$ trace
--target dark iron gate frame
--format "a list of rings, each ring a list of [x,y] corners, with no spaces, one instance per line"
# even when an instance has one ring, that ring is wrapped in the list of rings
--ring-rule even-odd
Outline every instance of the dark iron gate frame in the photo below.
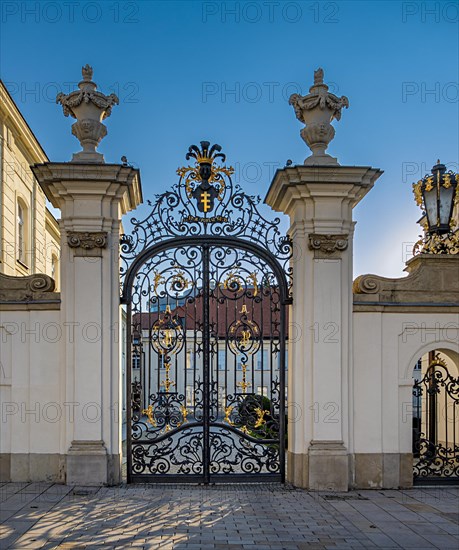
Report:
[[[126,305],[127,325],[126,381],[127,397],[127,482],[184,482],[197,483],[264,481],[285,481],[286,391],[285,377],[287,328],[286,323],[286,307],[292,303],[291,288],[291,269],[288,265],[292,255],[292,245],[288,236],[282,236],[278,229],[279,219],[272,221],[265,219],[258,211],[259,197],[246,195],[239,186],[234,187],[230,178],[233,168],[214,166],[214,160],[218,157],[225,159],[218,144],[209,148],[209,142],[201,142],[202,150],[194,146],[190,147],[186,158],[194,157],[197,161],[195,168],[179,169],[180,181],[168,192],[157,196],[152,213],[142,222],[131,220],[136,227],[132,236],[122,236],[120,244],[126,255],[120,257],[128,265],[126,269],[121,268],[122,282],[121,304]],[[201,252],[203,312],[203,415],[201,421],[188,423],[187,428],[202,427],[203,446],[202,451],[202,473],[133,473],[132,468],[133,461],[132,406],[132,345],[133,341],[132,324],[132,299],[135,277],[148,260],[168,251],[188,247],[199,248]],[[225,247],[232,251],[245,251],[268,266],[276,280],[280,321],[279,332],[279,401],[277,407],[279,417],[277,434],[279,439],[256,438],[246,431],[242,434],[245,441],[265,446],[265,452],[278,444],[279,465],[276,471],[258,472],[237,472],[211,473],[210,468],[210,428],[222,428],[241,437],[241,432],[237,427],[210,419],[210,351],[209,346],[211,329],[209,319],[210,285],[210,250]],[[201,224],[202,230],[200,234],[183,229],[185,213],[193,225],[203,221],[190,199],[209,203],[209,189],[215,200],[215,217],[220,233],[206,222]],[[154,443],[158,444],[183,429],[178,426],[154,438]],[[178,207],[185,208],[179,211],[182,220],[178,222],[173,217]],[[136,439],[135,443],[140,445],[152,442]],[[147,230],[142,224],[147,221],[152,222]],[[192,175],[185,182],[185,174],[191,171]],[[209,186],[213,180],[214,192]],[[232,216],[234,212],[238,217],[234,220]],[[142,249],[137,252],[139,242]],[[223,184],[222,172],[226,179]]]
[[[417,401],[416,412],[416,417],[413,416],[413,486],[451,485],[459,486],[459,438],[459,433],[455,430],[456,416],[454,407],[459,405],[459,380],[452,377],[445,363],[431,351],[432,357],[429,357],[429,365],[424,375],[420,380],[415,380],[412,392]],[[446,401],[444,410],[446,434],[446,438],[448,434],[447,428],[449,419],[448,412],[448,396],[453,400],[453,433],[452,448],[446,447],[437,441],[438,423],[438,397],[442,387],[444,391],[444,397]],[[426,420],[425,433],[421,431],[422,425],[421,409],[420,403],[424,394],[426,398]],[[415,427],[414,418],[418,419],[419,425]],[[417,457],[418,463],[414,462]]]
[[[131,290],[137,270],[149,259],[164,251],[187,246],[201,247],[204,252],[204,283],[203,288],[204,302],[204,335],[203,372],[204,400],[209,398],[209,351],[208,347],[210,326],[207,316],[209,312],[209,291],[208,252],[211,247],[227,246],[233,249],[241,249],[254,254],[265,261],[271,268],[279,283],[280,299],[280,398],[279,415],[281,419],[285,419],[285,357],[287,336],[286,331],[286,307],[292,302],[289,293],[287,281],[283,269],[271,252],[247,240],[208,235],[197,237],[183,237],[168,239],[143,251],[131,265],[126,274],[121,303],[127,307],[127,335],[126,340],[127,350],[131,349],[132,344],[131,305]],[[279,475],[269,473],[261,474],[209,474],[209,433],[210,427],[208,402],[203,403],[204,411],[203,434],[204,440],[203,475],[186,474],[143,474],[135,475],[131,474],[132,458],[132,436],[130,428],[132,420],[131,402],[132,374],[132,354],[128,351],[126,355],[127,417],[127,482],[202,482],[206,484],[218,481],[261,481],[265,480],[285,482],[285,445],[280,444],[285,441],[286,429],[285,422],[281,421],[279,427],[279,440],[265,440],[266,445],[280,443],[279,451],[280,469]],[[212,427],[222,427],[237,434],[237,429],[221,423],[212,423]],[[156,443],[175,434],[179,429],[174,429],[155,440]],[[188,427],[198,427],[202,423],[194,423]],[[246,436],[250,440],[258,444],[257,439]]]

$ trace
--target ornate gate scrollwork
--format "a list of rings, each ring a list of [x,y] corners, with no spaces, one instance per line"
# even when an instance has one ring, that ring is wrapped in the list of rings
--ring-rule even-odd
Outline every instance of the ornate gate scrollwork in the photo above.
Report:
[[[216,164],[226,160],[220,146],[203,141],[201,147],[191,146],[186,156],[195,165],[178,168],[179,181],[171,190],[157,196],[150,213],[144,220],[132,219],[133,231],[121,238],[121,288],[127,323],[127,481],[195,481],[284,479],[286,423],[285,396],[287,321],[287,306],[291,301],[291,241],[279,232],[279,219],[267,220],[258,211],[259,197],[246,195],[231,179],[233,168]]]
[[[437,354],[430,363],[424,375],[413,383],[413,439],[414,483],[459,483],[459,378],[454,378],[448,370],[446,362],[442,359]]]

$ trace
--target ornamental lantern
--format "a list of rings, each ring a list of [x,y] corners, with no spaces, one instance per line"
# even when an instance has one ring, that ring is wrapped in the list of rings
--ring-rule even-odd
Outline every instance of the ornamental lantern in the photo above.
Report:
[[[457,232],[453,233],[454,222],[453,217],[454,208],[459,199],[459,175],[451,171],[446,172],[446,166],[438,160],[436,165],[431,169],[431,174],[426,176],[413,185],[413,190],[415,197],[416,203],[424,209],[426,222],[425,228],[426,232],[425,238],[415,245],[415,252],[420,249],[420,244],[423,243],[422,252],[427,253],[457,253]]]

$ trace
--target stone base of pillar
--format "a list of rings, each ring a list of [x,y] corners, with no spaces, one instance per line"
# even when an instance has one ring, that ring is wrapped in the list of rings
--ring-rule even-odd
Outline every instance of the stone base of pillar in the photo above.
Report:
[[[287,481],[296,487],[303,488],[308,488],[308,454],[299,454],[291,452],[287,452],[287,476],[286,474]]]
[[[384,453],[356,453],[354,456],[355,468],[355,472],[353,488],[358,489],[394,489],[411,487],[413,478],[413,461],[412,454]]]
[[[0,482],[42,482],[65,483],[65,472],[66,456],[55,453],[16,453],[12,454],[8,453],[0,453]]]
[[[309,458],[309,490],[328,491],[348,491],[349,487],[349,455],[343,443],[338,441],[312,441],[308,450]]]
[[[66,483],[70,485],[114,485],[120,483],[121,479],[120,464],[120,459],[119,455],[108,455],[103,441],[73,441],[71,446],[67,454],[67,470]]]
[[[409,488],[413,487],[413,453],[400,453],[400,473],[399,488]]]

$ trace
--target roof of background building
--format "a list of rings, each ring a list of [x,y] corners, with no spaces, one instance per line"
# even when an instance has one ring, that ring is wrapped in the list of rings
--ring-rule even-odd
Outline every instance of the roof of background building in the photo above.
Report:
[[[280,324],[280,310],[278,302],[272,301],[269,295],[262,297],[249,298],[243,296],[235,300],[225,298],[220,302],[215,298],[210,298],[209,318],[212,332],[214,336],[225,337],[231,324],[241,318],[241,311],[244,303],[247,307],[247,318],[254,321],[262,331],[263,338],[278,335]],[[201,330],[203,322],[203,305],[202,295],[195,298],[191,297],[191,302],[175,307],[171,306],[172,316],[177,316],[185,326],[185,330]],[[164,311],[153,311],[133,314],[133,330],[150,330],[160,316],[164,316]],[[278,294],[274,291],[272,295],[278,299]],[[288,322],[288,309],[286,319],[286,326]]]

